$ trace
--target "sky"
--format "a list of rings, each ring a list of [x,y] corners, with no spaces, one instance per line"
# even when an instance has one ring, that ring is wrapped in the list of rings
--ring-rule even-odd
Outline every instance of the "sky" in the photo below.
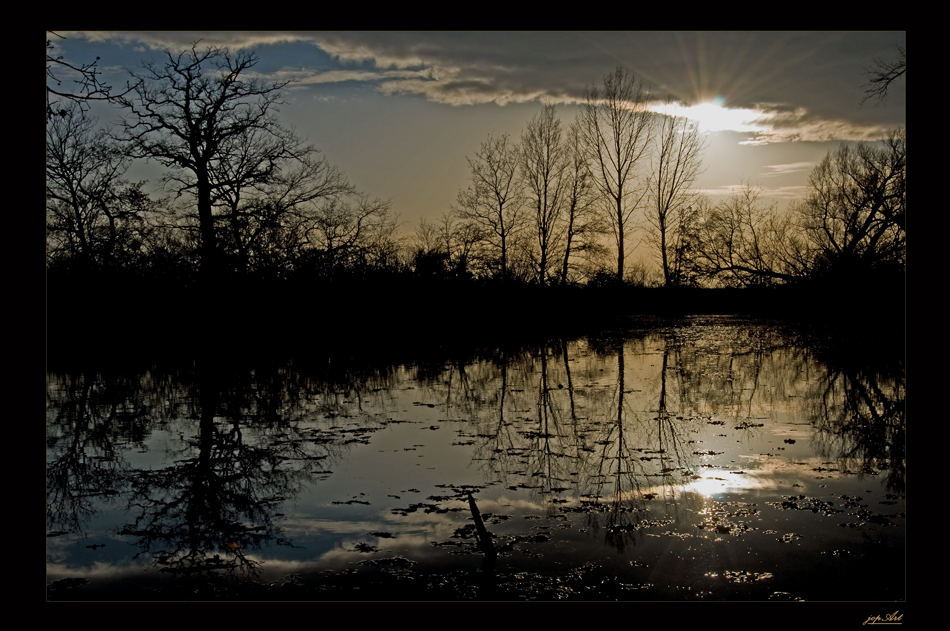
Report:
[[[466,32],[342,32],[54,31],[65,39],[49,35],[63,59],[80,65],[97,59],[104,82],[121,89],[134,69],[149,61],[161,62],[166,49],[177,53],[194,45],[254,51],[259,59],[253,75],[266,80],[291,81],[278,117],[314,145],[366,195],[389,200],[407,232],[413,232],[422,218],[436,220],[454,204],[459,191],[469,185],[471,172],[467,160],[489,136],[507,133],[515,140],[544,104],[555,104],[564,126],[573,120],[587,88],[602,85],[604,76],[622,65],[658,99],[674,98],[683,114],[698,121],[707,138],[704,172],[695,185],[716,202],[747,182],[763,187],[766,200],[785,208],[807,193],[809,171],[830,151],[846,141],[878,141],[892,128],[906,125],[905,77],[892,84],[887,101],[862,103],[867,70],[878,60],[892,62],[906,45],[905,32]],[[129,178],[159,180],[154,166],[135,165]],[[92,111],[104,123],[120,119],[119,109],[99,106]],[[60,72],[64,88],[70,77]]]

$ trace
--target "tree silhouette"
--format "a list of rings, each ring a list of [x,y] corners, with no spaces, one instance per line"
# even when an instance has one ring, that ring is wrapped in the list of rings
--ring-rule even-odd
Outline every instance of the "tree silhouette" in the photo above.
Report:
[[[803,231],[814,250],[811,273],[816,276],[848,280],[873,276],[875,272],[886,270],[902,274],[905,266],[906,244],[906,133],[903,128],[891,132],[879,147],[861,143],[856,146],[844,145],[827,155],[813,171],[809,179],[811,191],[807,198],[797,207]]]
[[[634,215],[647,189],[638,186],[637,177],[650,145],[653,117],[647,109],[643,87],[621,66],[603,78],[603,88],[593,87],[588,89],[580,111],[580,127],[596,185],[608,205],[606,213],[613,231],[617,250],[617,281],[623,281],[626,238],[633,228]]]
[[[564,237],[563,255],[560,273],[560,284],[569,283],[572,256],[598,254],[607,249],[601,243],[600,238],[606,230],[602,219],[597,211],[596,198],[594,183],[584,151],[580,128],[576,120],[569,128],[565,143],[567,154],[567,165],[564,177]]]
[[[310,261],[318,267],[325,276],[333,277],[340,268],[352,269],[384,263],[393,253],[398,225],[397,218],[391,214],[389,202],[360,195],[353,201],[336,198],[328,199],[312,208],[302,219],[301,225],[303,237],[307,247],[305,253]]]
[[[542,112],[531,119],[522,134],[521,151],[521,176],[530,205],[534,212],[534,245],[537,249],[536,264],[538,281],[542,286],[547,283],[550,267],[561,236],[558,230],[565,200],[568,171],[568,158],[567,149],[562,142],[561,124],[553,104],[542,107]]]
[[[129,85],[122,94],[113,95],[111,86],[102,82],[100,78],[101,73],[97,66],[100,57],[90,63],[83,64],[67,61],[64,56],[55,54],[56,46],[51,39],[47,38],[46,43],[47,54],[46,61],[47,94],[46,117],[48,123],[54,116],[66,116],[70,106],[62,107],[60,99],[67,101],[77,106],[84,112],[88,109],[89,102],[98,101],[110,101],[125,95],[133,89]],[[62,88],[62,73],[71,76],[79,76],[72,81],[78,85],[78,91],[70,91]],[[50,30],[46,32],[61,39],[66,39]],[[55,82],[55,88],[50,84]]]
[[[646,212],[648,222],[652,229],[651,238],[661,262],[665,286],[681,284],[683,262],[696,215],[694,208],[698,196],[690,188],[702,171],[702,156],[704,148],[704,140],[695,124],[681,116],[660,116],[657,140],[649,189],[649,206]]]
[[[312,148],[306,148],[303,153],[287,163],[269,182],[251,189],[235,189],[221,201],[226,217],[220,228],[224,249],[235,271],[278,276],[288,273],[298,264],[306,249],[314,246],[310,233],[321,210],[355,191],[342,174]]]
[[[268,182],[273,178],[281,161],[297,154],[301,149],[299,140],[289,131],[280,126],[273,115],[285,83],[268,83],[246,76],[258,62],[256,54],[243,52],[232,54],[225,48],[198,49],[197,43],[189,50],[176,55],[165,50],[165,64],[147,63],[131,75],[137,80],[131,95],[116,99],[128,111],[123,126],[123,139],[129,142],[134,155],[155,160],[172,170],[167,179],[180,195],[186,193],[193,195],[197,201],[202,276],[209,285],[217,272],[217,257],[214,205],[239,189]]]
[[[472,174],[472,184],[458,194],[456,213],[467,222],[477,226],[482,237],[496,253],[497,267],[503,280],[510,280],[513,238],[523,226],[523,200],[517,182],[519,151],[509,140],[508,135],[504,134],[498,138],[489,137],[472,158],[467,158]]]
[[[790,215],[779,213],[776,204],[765,206],[762,202],[763,189],[747,182],[728,199],[711,208],[705,201],[699,201],[701,217],[698,222],[696,238],[692,242],[693,253],[691,264],[696,273],[708,280],[729,287],[761,286],[798,280],[804,276],[808,255],[799,230],[793,225]]]
[[[145,219],[153,205],[139,184],[131,184],[122,178],[131,163],[122,147],[110,139],[108,130],[96,128],[96,119],[87,117],[78,105],[72,104],[47,123],[46,142],[46,179],[48,254],[50,261],[68,259],[82,268],[117,262],[128,262],[127,257],[142,247],[148,227]]]
[[[897,46],[898,58],[894,61],[887,62],[879,59],[875,60],[874,65],[865,71],[868,79],[865,85],[865,95],[861,102],[862,104],[870,99],[876,100],[879,105],[887,99],[889,89],[893,82],[905,75],[906,69],[906,57],[904,47]]]

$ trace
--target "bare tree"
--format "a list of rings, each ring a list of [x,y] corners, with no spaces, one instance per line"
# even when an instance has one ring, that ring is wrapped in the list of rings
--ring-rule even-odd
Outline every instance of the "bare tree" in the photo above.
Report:
[[[180,194],[187,192],[196,198],[200,235],[201,273],[207,283],[215,276],[217,256],[214,205],[239,183],[243,186],[268,181],[273,177],[279,161],[298,149],[298,140],[275,121],[274,111],[285,83],[269,83],[247,78],[247,73],[259,62],[255,54],[242,52],[234,55],[224,48],[198,49],[196,43],[191,49],[176,55],[167,51],[164,65],[148,63],[132,75],[136,81],[132,96],[124,96],[117,100],[127,109],[123,138],[131,143],[137,156],[153,159],[174,170],[169,179]],[[253,152],[241,152],[249,135],[256,137]]]
[[[411,268],[417,277],[430,278],[445,278],[448,274],[450,266],[450,259],[449,248],[443,241],[439,225],[422,217],[412,238],[408,257]]]
[[[592,87],[587,90],[585,102],[581,105],[580,118],[584,143],[596,184],[608,207],[607,215],[614,234],[617,251],[617,280],[622,281],[624,274],[624,260],[627,236],[632,230],[635,213],[646,191],[645,187],[638,186],[638,177],[649,147],[653,115],[647,110],[642,83],[637,83],[624,68],[618,67],[614,73],[605,76],[603,88]]]
[[[681,281],[682,257],[689,246],[690,233],[696,214],[692,206],[698,194],[690,188],[703,170],[702,162],[705,140],[695,124],[682,117],[661,115],[658,124],[658,132],[649,187],[647,221],[651,228],[649,237],[656,250],[661,262],[665,286],[677,285]]]
[[[703,204],[700,196],[696,196],[690,205],[680,209],[676,214],[670,226],[670,236],[666,242],[667,259],[668,265],[662,281],[665,286],[695,285],[698,280],[693,263],[700,221],[702,216],[701,211]]]
[[[268,180],[246,182],[238,178],[222,183],[220,196],[215,205],[222,220],[218,226],[219,236],[225,251],[242,271],[258,271],[263,268],[288,271],[305,240],[305,233],[320,200],[340,200],[357,192],[344,175],[313,148],[308,146],[300,149],[298,155],[278,161],[278,168]],[[267,151],[255,150],[252,140],[250,146],[242,147],[242,153],[252,155]]]
[[[906,131],[901,128],[891,132],[881,146],[845,144],[825,157],[809,177],[811,193],[790,212],[779,213],[775,204],[766,207],[761,203],[762,189],[747,184],[731,198],[711,208],[702,205],[691,261],[696,271],[707,279],[726,286],[764,285],[809,279],[830,283],[829,287],[882,289],[881,282],[900,282],[906,269]]]
[[[472,171],[472,184],[458,194],[456,213],[464,220],[474,225],[495,254],[502,280],[510,279],[513,238],[522,227],[523,200],[517,185],[517,174],[519,155],[517,147],[510,143],[507,133],[498,138],[488,137],[473,158],[467,159]]]
[[[531,119],[522,134],[521,151],[521,179],[527,194],[528,202],[534,213],[534,245],[537,253],[535,262],[538,282],[543,286],[547,283],[548,269],[554,259],[554,253],[562,237],[558,230],[565,200],[569,162],[567,148],[563,145],[561,125],[554,105],[544,105],[540,114]]]
[[[331,276],[341,268],[371,267],[387,263],[396,252],[396,234],[399,220],[390,212],[390,201],[358,195],[352,200],[334,197],[314,204],[308,216],[304,230],[305,254],[322,262],[323,271]]]
[[[112,87],[102,81],[100,77],[101,73],[97,66],[100,57],[90,63],[75,63],[66,60],[63,55],[56,55],[56,47],[52,39],[46,38],[46,77],[47,81],[46,92],[46,113],[47,123],[54,116],[67,116],[70,107],[59,104],[64,100],[79,106],[83,112],[87,111],[89,103],[95,101],[109,101],[125,95],[133,89],[128,85],[123,93],[112,95]],[[68,90],[62,87],[64,73],[77,86],[77,90]],[[66,39],[50,30],[47,33],[61,39]]]
[[[145,219],[151,208],[151,202],[139,184],[131,184],[123,179],[130,162],[121,147],[110,139],[108,129],[96,129],[96,120],[85,116],[80,105],[71,104],[63,110],[63,115],[51,118],[47,124],[46,143],[46,200],[48,243],[48,257],[52,260],[67,258],[83,266],[119,263],[143,247],[147,228]]]
[[[794,280],[801,277],[801,270],[790,267],[782,253],[789,249],[783,241],[794,237],[789,215],[779,213],[776,204],[764,206],[761,201],[763,191],[760,187],[746,183],[730,198],[709,209],[703,201],[699,201],[702,217],[697,230],[691,263],[697,273],[719,285],[731,287],[770,285],[779,282]]]
[[[887,266],[896,272],[904,269],[906,262],[906,134],[903,128],[892,131],[879,148],[861,142],[857,146],[845,145],[827,155],[813,171],[809,179],[812,192],[797,208],[804,233],[814,250],[814,260],[810,271],[815,274],[832,273],[843,278],[853,278]]]
[[[443,252],[447,253],[448,249],[442,242],[439,226],[423,217],[421,218],[413,239],[412,247],[416,250],[424,253]]]
[[[582,144],[580,129],[576,120],[569,128],[566,141],[567,167],[564,178],[564,244],[560,278],[561,284],[566,284],[569,278],[572,256],[582,255],[602,248],[600,239],[606,229],[600,216],[596,211],[594,184]]]
[[[866,70],[867,80],[865,84],[865,95],[861,102],[862,104],[870,99],[876,100],[878,105],[887,99],[889,89],[892,83],[905,75],[906,67],[906,56],[904,47],[897,46],[898,56],[896,61],[886,62],[879,59],[875,60],[874,65]]]
[[[416,271],[425,275],[437,274],[442,275],[448,274],[455,277],[465,277],[471,274],[478,261],[473,260],[477,254],[477,246],[484,239],[477,224],[462,220],[454,211],[443,213],[438,223],[432,223],[423,218],[416,230],[413,257]]]
[[[470,274],[478,274],[478,267],[483,264],[479,259],[479,247],[484,241],[482,230],[477,224],[465,221],[454,212],[450,211],[442,215],[439,225],[439,234],[449,255],[449,261],[455,275],[466,277]]]

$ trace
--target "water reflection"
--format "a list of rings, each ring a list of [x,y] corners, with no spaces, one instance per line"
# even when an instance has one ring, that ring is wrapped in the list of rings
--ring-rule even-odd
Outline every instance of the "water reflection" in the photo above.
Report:
[[[85,536],[125,542],[136,550],[134,557],[169,576],[257,576],[266,564],[317,562],[299,539],[330,510],[351,511],[352,532],[384,531],[397,520],[445,520],[440,530],[460,536],[457,522],[468,514],[467,492],[473,492],[502,553],[561,536],[547,526],[526,536],[511,519],[518,506],[538,506],[548,522],[576,528],[590,543],[624,555],[660,532],[682,537],[739,535],[754,529],[745,518],[763,513],[749,501],[724,509],[725,494],[775,493],[806,484],[805,472],[822,479],[881,477],[888,493],[904,494],[904,375],[901,361],[876,365],[863,355],[858,362],[777,325],[708,318],[668,327],[574,340],[556,339],[533,347],[494,349],[478,354],[380,366],[337,358],[240,367],[204,356],[187,367],[118,373],[52,373],[48,375],[47,527],[49,536],[79,537],[56,551],[56,564],[77,568],[89,560]],[[399,489],[385,500],[333,472],[350,466],[363,448],[426,459],[379,473],[383,457],[368,462],[365,476],[380,475]],[[461,453],[478,480],[436,485],[448,490],[406,507],[404,495],[417,492],[423,470],[453,476]],[[292,521],[283,513],[297,503],[315,509],[296,509]],[[376,552],[381,548],[364,542],[355,551]],[[350,558],[343,547],[325,557]]]

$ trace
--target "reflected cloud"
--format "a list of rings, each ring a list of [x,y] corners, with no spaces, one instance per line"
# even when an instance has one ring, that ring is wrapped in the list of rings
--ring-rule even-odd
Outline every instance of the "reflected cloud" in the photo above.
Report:
[[[147,569],[148,564],[144,562],[137,562],[133,560],[121,564],[101,562],[97,561],[89,565],[79,565],[56,562],[46,562],[46,579],[47,583],[66,578],[84,578],[88,580],[96,579],[107,580],[115,580],[120,579],[124,576],[130,577],[139,576]]]
[[[644,543],[645,535],[696,536],[697,506],[734,499],[761,503],[801,487],[844,485],[874,474],[891,493],[902,492],[905,466],[903,366],[876,352],[870,358],[810,345],[801,332],[784,325],[720,317],[696,317],[675,325],[634,330],[626,333],[491,349],[476,355],[397,365],[315,361],[243,368],[206,362],[171,371],[154,368],[143,373],[50,373],[47,383],[48,531],[47,559],[50,577],[138,572],[267,575],[346,568],[361,560],[402,555],[417,563],[479,565],[467,496],[470,491],[500,551],[522,560],[559,546],[590,558],[609,559]],[[121,543],[140,555],[126,566],[92,563],[75,538],[88,530],[89,540]]]

